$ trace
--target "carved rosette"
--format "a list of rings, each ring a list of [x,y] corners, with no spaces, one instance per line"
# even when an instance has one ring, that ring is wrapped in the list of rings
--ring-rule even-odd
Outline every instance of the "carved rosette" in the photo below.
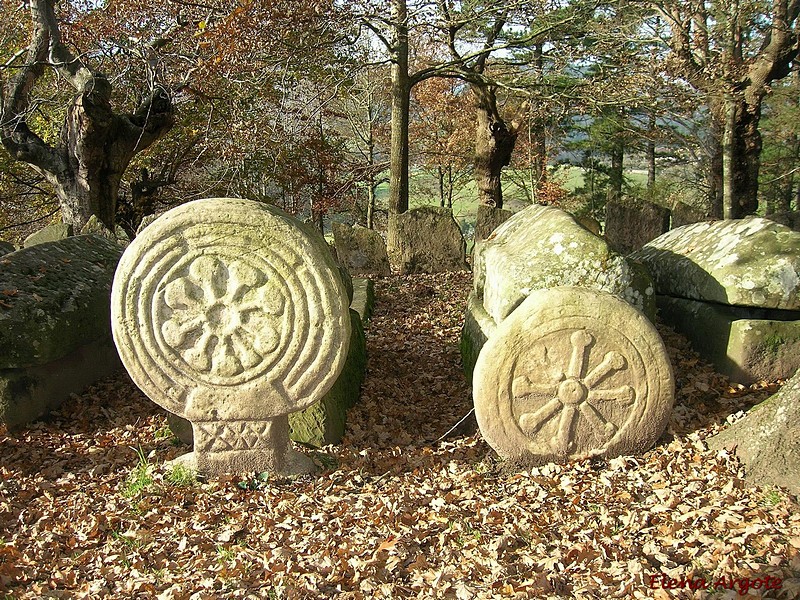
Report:
[[[321,236],[276,208],[256,202],[234,199],[208,199],[185,204],[163,215],[141,233],[126,250],[117,269],[112,292],[112,328],[120,356],[135,383],[155,402],[192,422],[261,421],[302,409],[319,400],[334,383],[344,364],[350,337],[350,321],[346,292],[334,262]]]
[[[485,439],[504,457],[534,464],[602,455],[606,456],[644,451],[652,445],[663,431],[672,407],[674,389],[671,368],[662,341],[652,324],[636,309],[609,294],[581,288],[560,287],[534,292],[502,323],[481,351],[474,373],[474,398],[477,418]]]

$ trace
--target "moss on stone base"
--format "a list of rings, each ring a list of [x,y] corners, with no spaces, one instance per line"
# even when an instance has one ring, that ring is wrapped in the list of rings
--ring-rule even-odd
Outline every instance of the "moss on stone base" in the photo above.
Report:
[[[343,438],[346,420],[346,411],[357,402],[366,370],[366,343],[361,319],[357,312],[351,309],[350,312],[352,327],[350,346],[344,368],[337,380],[321,401],[304,410],[289,415],[290,435],[292,440],[317,447],[338,443]]]

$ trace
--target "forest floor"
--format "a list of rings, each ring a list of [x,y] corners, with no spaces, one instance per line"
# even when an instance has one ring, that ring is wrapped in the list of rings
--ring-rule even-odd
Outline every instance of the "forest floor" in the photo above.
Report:
[[[733,457],[707,450],[703,439],[778,388],[774,384],[734,388],[692,352],[683,338],[662,329],[676,373],[677,400],[668,431],[651,451],[642,456],[578,462],[517,471],[504,466],[476,431],[463,427],[450,431],[471,409],[470,390],[461,372],[458,341],[470,276],[465,274],[378,279],[376,311],[367,329],[369,364],[361,401],[349,413],[349,430],[342,445],[309,452],[322,468],[321,474],[293,479],[245,476],[198,481],[163,463],[186,451],[168,431],[164,412],[145,397],[124,375],[105,381],[67,403],[58,413],[21,431],[0,434],[0,598],[137,598],[180,599],[261,598],[800,598],[800,506],[785,490],[751,487]]]

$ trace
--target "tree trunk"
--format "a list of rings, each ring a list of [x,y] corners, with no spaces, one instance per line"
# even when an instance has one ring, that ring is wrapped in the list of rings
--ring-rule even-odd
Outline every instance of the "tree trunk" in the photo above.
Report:
[[[737,112],[735,156],[736,164],[738,168],[734,178],[735,194],[737,202],[734,213],[736,219],[758,212],[758,182],[763,144],[759,126],[761,107],[761,101],[755,106],[742,102]]]
[[[376,186],[374,180],[374,175],[370,174],[369,177],[367,193],[368,194],[367,203],[366,227],[370,229],[374,229],[374,214],[376,197],[375,190]]]
[[[655,139],[656,131],[656,118],[655,113],[651,113],[649,117],[648,126],[648,138],[646,148],[646,158],[648,167],[647,188],[648,192],[653,193],[655,188],[656,178],[656,143]]]
[[[78,95],[68,108],[59,143],[53,150],[59,166],[44,173],[53,186],[61,208],[62,220],[80,230],[94,215],[113,232],[120,185],[123,175],[134,155],[168,131],[172,124],[172,109],[169,99],[164,96],[153,99],[152,114],[145,117],[149,120],[147,134],[142,136],[142,129],[135,124],[136,116],[115,115],[110,104],[110,85],[106,91],[97,76],[91,90]]]
[[[735,219],[736,203],[735,183],[736,179],[735,168],[735,148],[736,144],[735,135],[737,118],[736,113],[737,107],[735,101],[726,98],[724,112],[724,132],[722,142],[722,164],[723,186],[723,219]]]
[[[503,208],[501,177],[502,168],[509,165],[518,134],[514,127],[509,128],[498,113],[495,88],[474,84],[472,88],[477,100],[476,146],[475,151],[475,174],[479,203],[488,207]]]
[[[392,17],[395,36],[391,72],[391,91],[392,95],[391,116],[390,168],[387,240],[387,249],[391,256],[398,248],[396,217],[408,210],[409,174],[409,134],[411,81],[409,74],[409,44],[406,0],[392,0]]]
[[[444,174],[444,170],[442,166],[438,164],[437,168],[438,180],[438,189],[439,195],[440,207],[445,207],[445,195]]]
[[[453,166],[448,164],[447,171],[448,178],[447,195],[447,208],[453,209],[454,182]]]
[[[619,201],[622,197],[624,178],[623,166],[624,160],[624,146],[621,141],[616,140],[611,150],[611,166],[609,174],[609,189],[607,199],[611,201]]]
[[[52,0],[30,0],[32,35],[26,58],[5,90],[0,125],[0,138],[14,158],[28,163],[52,184],[60,204],[63,221],[80,230],[93,214],[113,232],[120,183],[124,172],[135,154],[146,148],[169,130],[173,123],[172,105],[166,93],[160,88],[151,91],[134,114],[116,114],[111,107],[111,85],[105,76],[88,68],[62,44]],[[58,142],[52,147],[30,129],[27,119],[31,91],[45,73],[45,65],[49,65],[74,88],[77,94],[68,107]]]
[[[710,207],[709,216],[718,219],[723,219],[723,193],[724,189],[723,178],[723,145],[724,127],[721,126],[718,119],[714,118],[711,125],[712,131],[711,147],[709,150],[709,166],[707,174],[708,188],[708,199]]]
[[[744,100],[727,98],[725,102],[725,126],[722,145],[723,197],[723,218],[738,219],[754,213],[758,210],[758,180],[762,142],[759,126],[761,107],[760,99],[755,105],[748,105]]]

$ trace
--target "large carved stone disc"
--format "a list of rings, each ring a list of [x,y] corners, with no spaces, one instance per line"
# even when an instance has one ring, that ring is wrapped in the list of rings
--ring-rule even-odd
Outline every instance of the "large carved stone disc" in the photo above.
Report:
[[[625,302],[607,293],[576,287],[557,287],[533,292],[500,325],[482,349],[475,367],[473,382],[474,403],[479,426],[487,442],[503,457],[529,464],[643,452],[652,446],[666,427],[674,399],[674,385],[671,366],[663,342],[654,327],[643,314]]]
[[[156,403],[194,422],[262,420],[300,410],[316,402],[333,384],[345,362],[350,336],[350,320],[346,291],[325,242],[316,231],[272,206],[240,199],[216,198],[187,203],[167,212],[143,230],[127,248],[117,268],[112,291],[112,330],[122,361],[136,384]]]

